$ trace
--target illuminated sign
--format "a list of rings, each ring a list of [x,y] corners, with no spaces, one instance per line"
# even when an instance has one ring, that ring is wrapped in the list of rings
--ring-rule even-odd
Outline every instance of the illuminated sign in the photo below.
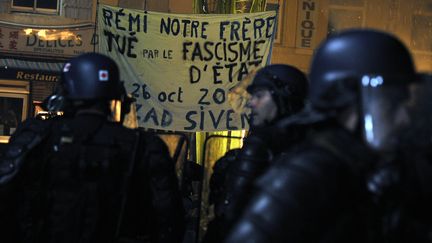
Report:
[[[5,69],[1,68],[0,75],[0,79],[16,80],[35,81],[42,81],[55,82],[59,81],[60,77],[60,72],[44,71],[29,70],[21,69],[9,68]]]
[[[22,55],[38,57],[42,58],[48,56],[68,58],[87,52],[93,51],[93,44],[96,42],[94,36],[94,26],[89,24],[78,27],[76,26],[64,26],[64,28],[59,28],[55,26],[49,27],[38,28],[27,26],[17,26],[10,24],[0,23],[0,52],[14,55],[18,54]]]
[[[26,80],[45,81],[58,81],[58,75],[47,74],[38,72],[32,73],[21,71],[17,71],[16,74],[16,79],[21,80]]]

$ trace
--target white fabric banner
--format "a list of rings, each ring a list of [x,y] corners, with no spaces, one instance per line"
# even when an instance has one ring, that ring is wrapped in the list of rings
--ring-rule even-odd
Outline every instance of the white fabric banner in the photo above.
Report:
[[[185,15],[142,11],[126,9],[104,5],[99,5],[98,15],[99,52],[112,57],[120,67],[121,76],[127,89],[137,100],[138,123],[141,127],[174,131],[208,131],[248,129],[248,114],[235,112],[228,101],[228,92],[251,72],[266,65],[270,54],[276,22],[276,11],[247,14],[225,15]]]

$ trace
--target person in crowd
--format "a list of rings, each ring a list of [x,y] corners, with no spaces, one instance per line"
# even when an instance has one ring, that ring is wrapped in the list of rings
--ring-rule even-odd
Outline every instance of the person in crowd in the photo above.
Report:
[[[140,130],[127,128],[114,119],[112,107],[119,107],[112,102],[121,102],[125,113],[130,103],[120,78],[118,66],[112,59],[104,55],[95,53],[86,53],[73,58],[63,66],[61,82],[56,94],[47,99],[46,104],[49,110],[63,110],[65,115],[44,120],[32,118],[25,121],[12,136],[4,157],[0,164],[0,210],[2,242],[42,242],[46,243],[109,242],[181,242],[183,235],[183,220],[184,214],[174,164],[163,141],[154,134]]]
[[[397,161],[405,159],[399,154],[417,138],[416,133],[412,134],[406,133],[417,123],[412,118],[409,108],[413,98],[410,92],[415,85],[421,83],[408,50],[398,38],[388,33],[369,29],[343,31],[331,36],[322,43],[316,51],[311,64],[309,97],[311,108],[291,120],[284,128],[303,126],[307,127],[307,133],[300,143],[273,162],[271,168],[257,180],[255,194],[227,238],[227,243],[240,242],[334,242],[431,242],[430,224],[422,227],[423,238],[430,241],[408,241],[409,237],[399,237],[411,230],[407,225],[406,209],[405,183],[403,169]],[[395,170],[380,169],[384,168],[399,168]],[[395,237],[394,232],[402,233]],[[389,163],[393,166],[382,166]]]
[[[247,107],[251,109],[250,133],[245,140],[243,148],[237,152],[236,158],[225,167],[215,165],[214,176],[225,175],[220,185],[213,184],[211,190],[211,197],[217,190],[219,199],[213,199],[217,212],[215,220],[220,223],[210,225],[209,231],[213,236],[207,236],[208,242],[221,242],[226,235],[227,230],[240,215],[244,205],[250,198],[254,180],[266,170],[272,160],[289,147],[304,133],[301,129],[286,131],[282,133],[274,134],[275,129],[281,121],[301,111],[306,103],[306,96],[309,84],[303,72],[293,66],[282,64],[275,64],[264,67],[257,72],[247,90],[251,97],[247,103]],[[225,168],[223,173],[218,173],[218,168]],[[217,225],[217,229],[211,229]]]
[[[224,213],[225,215],[225,202],[226,190],[225,183],[228,169],[236,160],[241,149],[233,149],[228,151],[220,158],[215,162],[213,168],[213,172],[210,178],[209,185],[209,199],[208,201],[209,205],[213,210],[213,218],[208,224],[206,233],[204,237],[203,242],[209,243],[212,242],[221,242],[222,240],[224,227],[226,227],[225,222]]]

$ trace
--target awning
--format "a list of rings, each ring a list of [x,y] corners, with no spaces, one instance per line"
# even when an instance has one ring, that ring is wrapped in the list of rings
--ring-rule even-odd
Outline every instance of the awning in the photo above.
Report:
[[[0,58],[0,67],[3,68],[9,68],[24,69],[40,71],[60,72],[64,64],[63,62],[44,62],[30,61],[17,59],[9,58]]]

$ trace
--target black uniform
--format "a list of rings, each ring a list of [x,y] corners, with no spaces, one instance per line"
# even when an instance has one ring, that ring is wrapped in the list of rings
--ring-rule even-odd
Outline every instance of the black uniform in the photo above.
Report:
[[[226,234],[226,221],[225,217],[226,209],[226,189],[225,184],[227,173],[229,169],[233,164],[236,160],[238,155],[241,150],[239,149],[232,149],[234,150],[229,150],[226,154],[216,161],[213,167],[213,172],[209,182],[209,205],[213,206],[214,218],[209,222],[207,231],[202,241],[208,243],[215,242],[221,242]]]
[[[182,209],[173,162],[169,156],[166,146],[161,139],[152,134],[126,128],[116,123],[108,122],[105,117],[91,114],[82,114],[72,118],[56,118],[44,121],[27,120],[12,137],[6,160],[2,161],[2,177],[9,176],[5,168],[10,167],[8,163],[13,163],[14,156],[13,151],[26,150],[25,140],[33,141],[40,131],[47,133],[41,143],[29,151],[17,175],[10,181],[2,185],[2,212],[7,212],[11,218],[1,221],[14,222],[14,242],[113,242],[119,229],[118,238],[141,239],[136,242],[180,242],[182,235]],[[126,198],[126,205],[121,205]],[[7,205],[9,210],[4,210]]]
[[[47,109],[54,111],[60,110],[65,112],[64,116],[51,118],[47,120],[27,119],[12,136],[3,160],[0,164],[0,232],[2,236],[7,235],[8,242],[74,243],[81,242],[181,242],[183,234],[183,216],[182,203],[173,162],[163,141],[153,134],[124,127],[118,122],[111,122],[110,101],[122,102],[123,108],[128,107],[125,89],[120,79],[118,67],[111,58],[97,53],[86,53],[72,59],[64,65],[58,90],[47,101]]]
[[[410,152],[405,146],[409,144],[415,148],[411,151],[414,155],[419,148],[414,142],[425,135],[415,130],[407,137],[406,131],[412,132],[413,125],[424,127],[415,121],[417,117],[407,112],[410,105],[414,106],[412,92],[420,81],[409,51],[397,37],[384,32],[363,29],[343,31],[326,39],[316,51],[311,65],[309,99],[312,107],[308,119],[298,121],[309,126],[313,129],[304,142],[277,161],[258,181],[259,190],[226,242],[430,242],[430,221],[424,215],[430,215],[430,193],[426,188],[431,185],[418,173],[419,169],[427,174],[430,169],[423,157],[401,156]],[[427,142],[432,137],[426,132]]]
[[[381,226],[380,233],[386,242],[399,243],[407,243],[411,242],[424,243],[428,243],[432,242],[432,209],[430,206],[432,202],[432,161],[429,151],[420,151],[416,148],[411,147],[408,154],[401,153],[397,157],[389,158],[385,161],[382,161],[368,178],[368,189],[372,194],[374,203],[377,210]]]
[[[302,110],[305,104],[305,98],[308,87],[308,82],[304,74],[296,68],[288,65],[277,64],[267,66],[259,70],[255,76],[251,85],[247,87],[248,92],[253,93],[257,90],[262,89],[266,89],[270,91],[273,100],[277,108],[277,115],[271,121],[261,125],[252,127],[250,135],[246,138],[243,146],[236,156],[224,170],[224,180],[219,187],[213,185],[212,191],[218,190],[219,194],[222,199],[215,202],[216,217],[215,222],[209,226],[209,232],[213,234],[217,232],[217,237],[206,237],[205,242],[221,242],[230,228],[240,215],[245,205],[250,199],[253,189],[253,183],[268,167],[273,159],[288,148],[303,135],[301,130],[287,130],[281,131],[279,126],[283,124],[283,120]],[[221,174],[219,171],[214,176]],[[222,166],[215,166],[216,169]],[[217,227],[216,231],[213,227]]]
[[[304,129],[299,127],[295,130],[281,130],[278,125],[284,122],[284,118],[276,124],[268,127],[256,133],[252,132],[250,136],[246,138],[244,145],[236,159],[228,169],[225,182],[226,191],[224,203],[224,214],[227,222],[230,226],[236,221],[241,214],[245,205],[250,199],[254,190],[254,181],[265,172],[270,165],[274,158],[278,157],[293,146],[298,141],[304,136]]]
[[[374,159],[373,154],[362,144],[356,141],[353,135],[346,131],[333,125],[321,124],[308,134],[307,138],[297,147],[273,162],[271,168],[255,183],[258,189],[241,219],[235,226],[226,242],[371,242],[366,239],[373,236],[373,232],[369,228],[374,221],[369,209],[373,207],[366,186],[366,172],[370,170]]]

